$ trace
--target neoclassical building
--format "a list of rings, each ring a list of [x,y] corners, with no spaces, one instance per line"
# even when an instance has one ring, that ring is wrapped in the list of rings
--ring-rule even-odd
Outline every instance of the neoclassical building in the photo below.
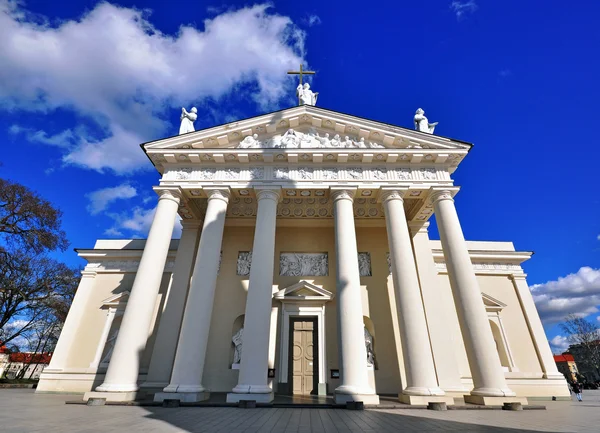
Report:
[[[570,396],[563,376],[557,370],[521,266],[532,253],[515,250],[511,242],[465,241],[454,202],[458,189],[451,176],[472,147],[468,143],[306,105],[144,144],[143,149],[162,177],[154,189],[158,196],[157,209],[147,240],[98,240],[94,248],[77,250],[88,262],[49,368],[44,371],[37,392],[79,392],[116,401],[137,399],[203,401],[212,393],[227,393],[227,401],[252,400],[269,403],[275,394],[333,395],[337,404],[355,400],[375,405],[381,395],[397,395],[402,403],[421,404],[459,399],[486,405]],[[441,240],[429,239],[429,218],[435,214]],[[180,240],[170,240],[178,214],[184,225]]]

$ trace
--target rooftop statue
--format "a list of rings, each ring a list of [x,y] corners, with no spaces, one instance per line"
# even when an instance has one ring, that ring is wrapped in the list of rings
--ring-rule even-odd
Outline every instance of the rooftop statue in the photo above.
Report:
[[[179,135],[195,131],[194,126],[194,122],[197,118],[197,111],[196,107],[192,107],[189,113],[185,108],[182,108],[182,112],[180,118],[181,122],[179,131]]]
[[[416,112],[414,119],[415,129],[419,131],[428,133],[433,134],[435,127],[439,122],[432,123],[428,123],[427,117],[425,117],[423,109],[419,108]]]
[[[298,85],[296,93],[299,99],[299,105],[310,105],[315,106],[317,101],[318,92],[311,92],[309,83],[304,83],[304,85],[300,84]]]

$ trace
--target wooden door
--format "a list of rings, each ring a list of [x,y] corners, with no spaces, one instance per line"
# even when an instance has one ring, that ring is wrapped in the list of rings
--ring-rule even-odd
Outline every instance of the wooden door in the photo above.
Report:
[[[316,393],[316,386],[318,375],[317,363],[318,365],[317,352],[315,348],[316,342],[316,324],[314,319],[293,319],[292,325],[290,367],[292,378],[292,394],[307,395]]]

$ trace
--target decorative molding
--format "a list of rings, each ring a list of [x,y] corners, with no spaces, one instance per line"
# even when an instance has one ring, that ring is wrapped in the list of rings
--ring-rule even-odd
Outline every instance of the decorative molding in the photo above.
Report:
[[[280,253],[280,276],[328,276],[328,253]]]
[[[333,218],[333,200],[326,197],[309,197],[305,198],[301,197],[288,195],[283,197],[279,203],[277,209],[277,218],[304,218],[308,219],[317,218]],[[252,218],[256,217],[257,211],[257,200],[250,197],[232,197],[227,212],[227,217],[242,218]],[[360,197],[353,201],[354,218],[364,218],[368,219],[377,218],[383,218],[384,214],[381,206],[375,198]]]
[[[501,263],[496,263],[478,262],[476,263],[472,263],[473,269],[476,271],[492,271],[515,272],[524,272],[521,266],[517,264]],[[436,262],[435,265],[438,272],[447,272],[447,267],[445,262]]]
[[[92,270],[98,272],[104,271],[111,272],[137,272],[140,262],[139,260],[106,260],[102,261],[91,261],[86,265],[85,270],[88,271]],[[173,269],[175,264],[175,260],[168,260],[165,264],[165,271],[170,273]]]

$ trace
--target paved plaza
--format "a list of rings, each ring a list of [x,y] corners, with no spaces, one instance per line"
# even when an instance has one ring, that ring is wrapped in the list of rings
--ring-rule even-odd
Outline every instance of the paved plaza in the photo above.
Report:
[[[457,410],[442,412],[412,409],[350,411],[338,409],[281,409],[277,408],[251,409],[225,408],[174,408],[127,406],[112,406],[90,407],[82,405],[65,405],[65,401],[79,398],[71,395],[35,394],[32,390],[10,389],[0,389],[0,430],[4,433],[38,432],[51,433],[124,431],[129,432],[293,432],[429,432],[437,431],[450,432],[528,432],[532,431],[555,432],[600,432],[600,391],[587,391],[584,395],[584,402],[544,402],[548,409],[517,412],[495,410]]]

